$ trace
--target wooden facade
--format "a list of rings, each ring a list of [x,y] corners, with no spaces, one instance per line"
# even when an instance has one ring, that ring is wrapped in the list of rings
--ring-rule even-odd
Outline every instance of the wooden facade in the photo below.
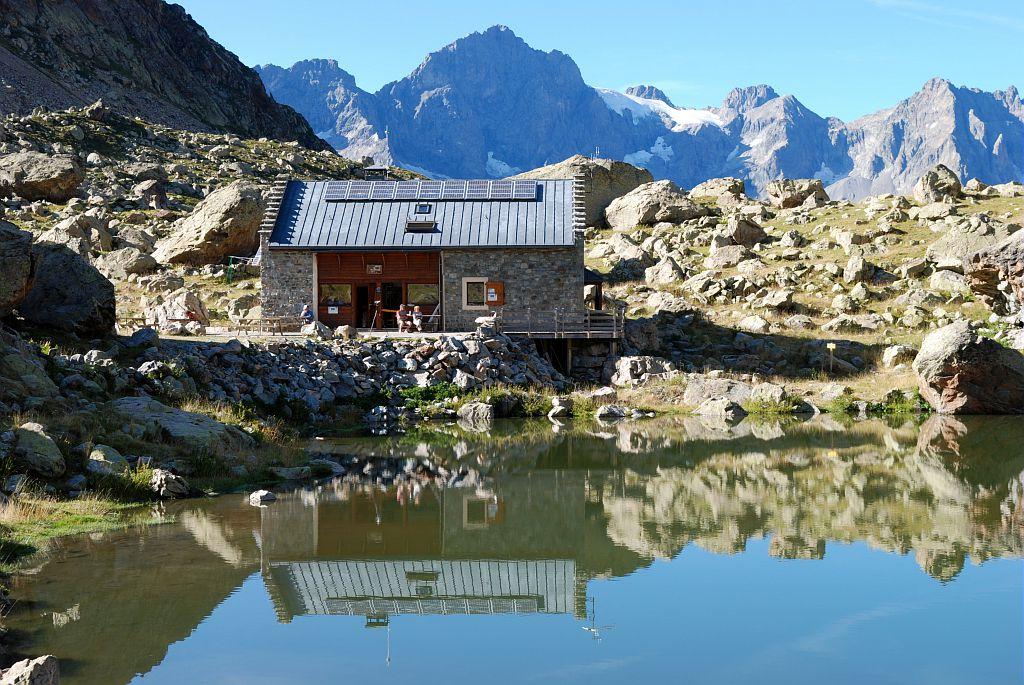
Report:
[[[331,327],[348,324],[363,328],[392,328],[396,327],[395,312],[401,304],[420,307],[424,317],[428,317],[441,306],[440,253],[436,251],[405,251],[401,252],[326,252],[317,254],[317,279],[318,319]]]

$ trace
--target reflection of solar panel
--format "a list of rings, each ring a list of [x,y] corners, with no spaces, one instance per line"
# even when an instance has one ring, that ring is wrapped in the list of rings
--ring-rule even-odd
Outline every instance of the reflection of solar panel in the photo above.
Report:
[[[537,183],[534,181],[515,181],[514,184],[513,195],[513,199],[535,199],[537,190],[536,191]]]
[[[466,181],[452,180],[444,182],[441,198],[445,200],[458,200],[465,199],[467,185]]]
[[[513,200],[536,200],[538,183],[534,181],[489,180],[403,181],[333,181],[327,182],[324,194],[324,202],[366,201],[404,201],[427,200],[456,201]]]
[[[513,195],[513,181],[493,181],[491,184],[490,199],[512,199]]]
[[[440,199],[443,185],[442,181],[422,181],[420,184],[419,199]]]

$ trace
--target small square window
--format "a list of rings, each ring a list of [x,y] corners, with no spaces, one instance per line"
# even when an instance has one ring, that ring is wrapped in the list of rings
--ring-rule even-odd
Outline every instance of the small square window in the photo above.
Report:
[[[415,214],[430,214],[433,208],[431,203],[418,203],[415,208]]]
[[[487,310],[486,291],[487,278],[465,278],[463,281],[463,309],[470,309]]]

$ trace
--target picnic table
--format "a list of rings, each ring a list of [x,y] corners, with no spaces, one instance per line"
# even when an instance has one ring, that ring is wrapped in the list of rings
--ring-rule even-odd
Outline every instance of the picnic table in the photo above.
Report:
[[[277,335],[283,335],[288,332],[292,332],[301,329],[303,323],[301,317],[295,316],[275,316],[273,317],[263,317],[256,319],[243,319],[236,323],[235,328],[237,333],[246,332],[266,333]]]

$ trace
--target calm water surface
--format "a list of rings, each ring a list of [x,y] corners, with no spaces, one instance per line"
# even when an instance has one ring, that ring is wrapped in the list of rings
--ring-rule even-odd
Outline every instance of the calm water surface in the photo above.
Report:
[[[1024,527],[1024,421],[931,418],[922,426],[871,421],[842,426],[824,417],[787,427],[751,422],[730,426],[678,419],[604,427],[509,423],[486,435],[449,429],[431,438],[361,439],[320,443],[326,452],[431,456],[474,466],[482,475],[459,487],[402,494],[337,482],[288,493],[268,508],[250,508],[241,495],[178,504],[165,510],[176,522],[146,529],[68,539],[37,559],[12,588],[18,603],[7,622],[25,653],[56,653],[69,684],[413,682],[417,683],[646,682],[729,683],[1018,683],[1022,681],[1022,531]]]

